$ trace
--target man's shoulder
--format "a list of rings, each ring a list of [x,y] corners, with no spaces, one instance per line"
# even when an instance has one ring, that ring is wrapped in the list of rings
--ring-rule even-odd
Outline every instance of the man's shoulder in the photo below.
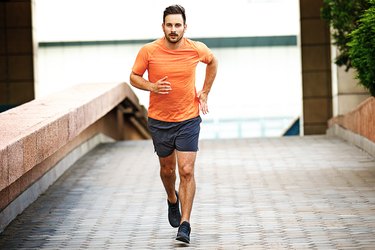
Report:
[[[143,45],[140,50],[140,53],[149,55],[149,56],[153,54],[156,50],[162,46],[161,39],[157,39],[157,40],[152,41]]]
[[[143,48],[147,48],[148,49],[157,47],[161,46],[162,42],[161,40],[163,39],[157,39],[155,40],[154,40],[143,45]]]
[[[200,41],[187,38],[185,38],[188,45],[189,45],[194,48],[198,50],[207,48],[207,47],[204,43]]]

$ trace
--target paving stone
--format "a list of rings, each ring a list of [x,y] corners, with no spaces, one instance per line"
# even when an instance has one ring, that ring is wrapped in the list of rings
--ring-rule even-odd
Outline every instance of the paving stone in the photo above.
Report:
[[[197,191],[191,220],[192,230],[190,247],[175,241],[176,230],[168,225],[166,197],[159,176],[158,160],[153,150],[151,141],[133,141],[102,144],[83,157],[42,196],[11,223],[5,231],[0,234],[0,249],[172,249],[180,247],[195,249],[375,249],[375,160],[359,149],[337,138],[322,136],[301,137],[212,140],[201,141],[196,166]]]

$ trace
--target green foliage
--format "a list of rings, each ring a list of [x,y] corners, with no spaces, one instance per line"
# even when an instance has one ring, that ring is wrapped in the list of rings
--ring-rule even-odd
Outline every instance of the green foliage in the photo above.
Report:
[[[349,35],[350,41],[348,44],[349,50],[349,54],[353,67],[358,71],[357,77],[364,86],[369,89],[372,96],[375,96],[375,1],[372,1],[372,7],[365,11],[364,15],[361,17],[358,28],[351,32],[350,37]]]
[[[332,29],[332,36],[334,40],[334,44],[338,46],[337,47],[340,53],[335,60],[335,63],[339,66],[345,65],[347,71],[351,66],[351,61],[349,57],[349,48],[347,44],[351,39],[347,36],[358,27],[358,21],[360,17],[364,12],[364,11],[370,7],[369,0],[323,0],[323,6],[321,10],[321,14],[322,18],[328,22]]]
[[[346,66],[346,71],[353,66],[357,71],[357,77],[362,85],[369,89],[372,96],[375,96],[375,0],[323,0],[323,6],[321,10],[321,15],[323,19],[327,21],[332,29],[331,31],[334,42],[340,52],[335,61],[338,66]]]

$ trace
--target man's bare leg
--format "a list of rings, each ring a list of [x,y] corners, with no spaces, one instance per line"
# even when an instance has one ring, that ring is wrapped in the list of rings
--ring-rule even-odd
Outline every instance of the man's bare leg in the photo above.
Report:
[[[160,176],[168,197],[168,201],[173,204],[177,202],[177,199],[175,191],[176,175],[176,155],[175,150],[172,154],[166,157],[159,157],[160,167]]]
[[[195,196],[196,186],[194,174],[194,169],[195,161],[197,153],[195,152],[183,152],[177,151],[177,157],[178,167],[180,178],[179,194],[179,198],[181,203],[181,208],[182,212],[181,223],[185,221],[189,222],[193,204],[194,196]]]

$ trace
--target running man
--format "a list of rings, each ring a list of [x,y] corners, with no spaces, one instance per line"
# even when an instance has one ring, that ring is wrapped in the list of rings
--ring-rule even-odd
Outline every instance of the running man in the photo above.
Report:
[[[183,242],[190,243],[190,219],[196,188],[194,169],[197,154],[201,120],[199,110],[204,114],[208,113],[207,99],[217,73],[218,61],[208,47],[203,43],[185,38],[184,34],[187,28],[185,10],[181,5],[173,5],[166,8],[163,15],[162,29],[164,33],[163,37],[143,46],[137,56],[130,77],[130,82],[134,87],[150,92],[150,101],[148,111],[148,126],[152,136],[154,148],[159,158],[161,179],[167,194],[168,214],[169,223],[173,227],[179,228],[176,239]],[[202,90],[197,93],[195,85],[195,73],[196,67],[199,62],[207,63],[205,78]],[[176,192],[176,165],[177,163],[180,180],[179,188]],[[143,76],[146,70],[149,72],[147,81]]]

